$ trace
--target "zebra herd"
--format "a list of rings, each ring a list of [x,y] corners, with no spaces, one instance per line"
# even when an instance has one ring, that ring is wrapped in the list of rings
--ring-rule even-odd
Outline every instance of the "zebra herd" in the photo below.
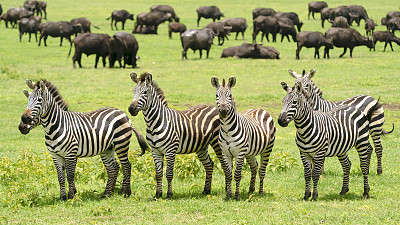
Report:
[[[133,99],[128,109],[131,115],[135,116],[142,111],[146,127],[146,140],[132,125],[128,116],[123,112],[114,108],[103,108],[88,113],[70,112],[66,103],[53,84],[45,80],[41,80],[35,83],[27,79],[27,85],[33,92],[23,91],[29,100],[21,119],[19,127],[21,133],[26,134],[38,125],[43,125],[45,132],[45,143],[53,159],[57,171],[60,188],[60,198],[64,200],[74,198],[76,191],[74,180],[77,158],[100,155],[107,171],[108,179],[103,196],[110,196],[115,188],[119,167],[115,155],[117,155],[123,169],[123,180],[120,193],[127,197],[131,194],[130,178],[131,174],[131,165],[128,158],[129,145],[133,130],[137,138],[143,155],[150,145],[155,165],[157,186],[155,198],[162,198],[162,186],[164,155],[166,159],[166,176],[168,184],[167,199],[171,198],[173,194],[172,187],[173,171],[176,154],[196,153],[205,168],[206,176],[203,194],[210,194],[214,163],[208,152],[208,145],[212,146],[221,164],[225,174],[226,199],[232,198],[232,187],[233,157],[237,158],[234,176],[236,184],[235,198],[239,200],[240,194],[239,189],[244,158],[250,166],[251,174],[249,193],[254,192],[256,176],[258,171],[260,180],[259,193],[263,193],[263,181],[271,152],[274,146],[276,129],[271,115],[263,109],[251,109],[241,113],[237,112],[231,89],[236,85],[236,77],[231,77],[226,83],[224,78],[221,85],[217,77],[211,77],[211,85],[216,88],[216,107],[200,105],[181,111],[169,108],[167,100],[162,90],[148,72],[138,75],[132,72],[130,76],[136,85],[133,91]],[[392,132],[383,130],[384,114],[383,108],[379,101],[370,96],[361,95],[339,102],[324,101],[321,90],[311,80],[315,73],[315,69],[301,75],[289,70],[289,72],[296,80],[294,88],[282,82],[282,87],[287,93],[283,100],[283,109],[279,116],[278,123],[285,128],[292,120],[297,128],[296,141],[304,167],[305,185],[305,201],[311,196],[311,178],[313,182],[312,200],[317,200],[318,194],[317,185],[325,157],[337,156],[343,168],[344,174],[341,196],[348,192],[349,176],[351,164],[347,153],[352,147],[356,148],[360,158],[360,164],[364,179],[364,198],[369,198],[369,190],[368,177],[370,160],[373,149],[369,142],[369,133],[372,137],[378,160],[378,174],[382,173],[381,157],[382,151],[380,136]],[[67,196],[65,185],[65,172],[69,188]],[[255,155],[260,155],[260,163],[256,161]]]

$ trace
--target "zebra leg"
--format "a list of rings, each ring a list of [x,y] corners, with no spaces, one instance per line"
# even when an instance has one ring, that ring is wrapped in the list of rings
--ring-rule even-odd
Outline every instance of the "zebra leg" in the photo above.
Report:
[[[369,174],[369,171],[371,159],[372,154],[373,150],[372,145],[370,145],[368,146],[367,155],[367,160],[368,172]]]
[[[158,198],[162,197],[162,187],[163,169],[163,155],[158,152],[157,150],[153,150],[152,152],[153,158],[155,164],[156,174],[156,182],[157,184],[156,193],[154,197],[154,198],[158,199]]]
[[[270,153],[272,152],[273,145],[274,145],[273,141],[271,141],[268,147],[265,151],[261,153],[260,158],[260,162],[259,175],[260,181],[259,194],[263,194],[263,184],[266,171],[266,166],[268,165]]]
[[[318,197],[318,182],[321,174],[321,170],[323,166],[325,158],[324,154],[325,154],[326,151],[319,151],[315,157],[315,162],[314,166],[312,170],[313,190],[312,197],[312,201],[316,201]]]
[[[301,157],[303,164],[304,168],[305,186],[305,194],[303,198],[304,200],[308,200],[308,199],[311,195],[311,177],[312,165],[312,161],[310,157],[309,156],[302,153],[301,152]]]
[[[71,157],[69,156],[66,157],[66,167],[67,179],[69,188],[68,195],[68,199],[73,199],[75,195],[76,191],[77,192],[75,187],[74,178],[77,161],[77,159],[75,155]]]
[[[249,156],[251,157],[246,157],[246,160],[250,166],[251,174],[251,179],[249,189],[249,194],[253,193],[255,190],[256,175],[257,175],[258,164],[256,160],[255,156]]]
[[[242,169],[244,161],[245,155],[245,151],[242,152],[244,153],[240,152],[236,159],[236,167],[234,176],[235,178],[236,186],[235,199],[238,200],[239,200],[240,194],[240,184],[242,172]]]
[[[211,190],[212,177],[213,169],[214,164],[210,157],[208,153],[207,146],[206,148],[199,151],[197,153],[199,159],[202,163],[204,167],[206,172],[206,176],[204,190],[202,194],[210,194]]]
[[[363,173],[364,183],[364,190],[363,197],[367,199],[369,199],[369,193],[370,187],[368,181],[368,164],[367,159],[368,149],[368,145],[370,145],[368,139],[365,140],[365,141],[355,146],[359,155],[360,161],[360,166]]]
[[[115,145],[116,150],[115,150],[122,167],[123,173],[123,182],[119,194],[124,194],[124,197],[129,197],[131,194],[131,180],[130,182],[131,174],[131,164],[129,160],[128,155],[130,139],[131,136],[129,136],[129,139],[120,146],[116,144]],[[119,168],[117,171],[117,176],[118,174]],[[119,164],[116,161],[117,165]]]
[[[225,172],[226,178],[226,200],[229,200],[232,196],[232,179],[233,161],[233,156],[228,156],[224,154],[225,155],[223,155],[226,166],[226,170],[228,170]]]
[[[341,156],[338,156],[338,158],[342,166],[343,172],[344,173],[343,178],[342,191],[341,189],[340,195],[342,195],[346,194],[349,190],[349,176],[351,167],[351,163],[348,157],[347,153]]]
[[[373,124],[370,124],[370,134],[373,140],[375,152],[377,157],[377,174],[380,175],[382,174],[382,154],[383,150],[382,148],[380,136],[382,135],[382,124],[380,124],[379,128],[371,126]],[[372,148],[370,153],[369,151],[368,153],[369,153],[368,167],[369,169],[370,160],[372,152]]]
[[[168,184],[167,199],[171,199],[173,194],[172,189],[173,172],[175,159],[176,153],[176,151],[172,151],[166,154],[167,169],[166,167],[166,176]]]
[[[53,161],[56,169],[57,171],[59,184],[60,186],[60,199],[63,200],[67,200],[66,190],[65,185],[65,158],[62,157],[56,154],[52,154]]]
[[[211,144],[220,162],[225,174],[225,191],[227,192],[228,188],[228,184],[229,182],[231,186],[232,176],[232,171],[233,170],[229,169],[228,162],[226,156],[224,156],[218,142],[218,135],[215,135],[212,141],[211,140]],[[231,196],[230,194],[229,199]],[[219,132],[219,127],[218,130]],[[228,196],[227,197],[228,199]]]
[[[104,193],[102,197],[109,197],[114,191],[118,174],[119,170],[119,165],[115,157],[115,153],[113,149],[109,149],[101,153],[101,158],[105,167],[106,167],[108,178]]]

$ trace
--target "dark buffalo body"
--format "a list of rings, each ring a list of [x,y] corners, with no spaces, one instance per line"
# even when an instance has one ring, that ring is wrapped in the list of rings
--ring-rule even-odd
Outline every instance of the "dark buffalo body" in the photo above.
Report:
[[[29,43],[31,40],[31,34],[35,34],[36,41],[37,43],[37,33],[40,29],[40,24],[34,19],[22,18],[19,23],[19,39],[21,43],[22,36],[24,33],[28,33],[29,35]]]
[[[7,11],[5,16],[3,18],[5,21],[6,28],[8,28],[8,23],[9,21],[13,28],[16,26],[17,22],[18,21],[23,18],[28,18],[35,14],[34,13],[23,7],[17,7],[19,8],[12,7]]]
[[[205,29],[198,30],[194,29],[190,29],[181,34],[181,41],[183,50],[182,53],[182,60],[186,58],[187,60],[187,51],[190,47],[193,51],[199,50],[200,54],[200,59],[202,56],[202,50],[206,50],[206,54],[208,59],[210,49],[213,42],[214,35],[211,29],[207,28],[203,28]]]
[[[220,11],[218,7],[214,6],[203,6],[196,9],[196,10],[198,17],[197,22],[197,26],[199,26],[199,22],[201,18],[209,19],[209,18],[213,19],[213,22],[215,22],[215,20],[219,20],[224,16]]]
[[[228,40],[228,36],[230,35],[230,30],[231,32],[232,27],[226,26],[221,22],[210,22],[206,27],[210,29],[214,32],[215,36],[219,37],[218,38],[218,45],[223,45],[225,38]]]
[[[325,8],[324,8],[320,11],[321,21],[322,28],[324,28],[324,24],[325,20],[329,20],[328,21],[333,18],[333,8],[329,8],[327,7]]]
[[[374,50],[375,52],[375,46],[376,42],[385,42],[384,50],[383,50],[384,52],[388,44],[389,44],[391,48],[392,52],[393,50],[392,43],[390,42],[394,42],[400,45],[400,39],[395,36],[392,32],[388,31],[375,31],[374,33],[373,31],[373,36]]]
[[[371,19],[367,19],[365,22],[366,35],[372,35],[375,29],[375,27],[378,25]]]
[[[106,57],[109,55],[110,36],[107,34],[81,33],[73,41],[75,48],[75,53],[72,58],[73,62],[73,68],[76,68],[76,60],[78,63],[80,68],[82,68],[81,59],[82,54],[86,54],[88,56],[94,54],[96,55],[95,64],[96,69],[100,57],[102,57],[103,63],[104,68],[106,63]]]
[[[300,21],[297,13],[293,12],[279,12],[275,13],[275,15],[277,18],[283,17],[284,18],[288,18],[292,20],[294,24],[294,26],[295,24],[299,33],[301,30],[301,28],[303,24],[304,23]]]
[[[141,28],[139,27],[138,27],[131,32],[134,34],[157,34],[157,31],[156,31],[154,26],[145,26]]]
[[[315,51],[314,58],[318,57],[320,59],[319,52],[320,47],[325,46],[326,48],[333,49],[333,45],[332,41],[328,39],[320,32],[318,32],[302,31],[297,34],[297,42],[296,59],[300,59],[299,54],[301,50],[302,47],[311,48],[315,48]]]
[[[111,15],[107,20],[111,18],[111,28],[113,31],[113,22],[116,29],[117,30],[118,30],[117,26],[117,22],[121,22],[122,24],[122,30],[124,30],[124,27],[126,20],[131,19],[129,20],[134,20],[134,15],[129,13],[128,11],[124,10],[114,10]]]
[[[285,36],[290,43],[290,41],[289,37],[290,35],[295,43],[296,41],[296,37],[297,33],[295,27],[294,28],[294,23],[291,19],[284,17],[279,17],[278,20],[278,25],[279,33],[282,35],[281,40],[282,43]]]
[[[261,44],[249,43],[243,43],[242,45],[229,47],[224,49],[221,55],[221,58],[231,57],[242,58],[249,58],[258,59],[262,58],[267,59],[279,59],[279,54],[280,54],[278,50],[272,47],[262,46]]]
[[[334,21],[329,21],[332,22],[332,27],[350,28],[349,24],[348,20],[345,18],[347,17],[339,16],[335,18]]]
[[[362,36],[359,32],[352,28],[330,28],[330,29],[326,31],[325,36],[327,39],[331,39],[335,47],[339,47],[344,48],[344,52],[339,56],[342,57],[346,52],[348,47],[350,50],[350,57],[352,57],[352,54],[354,47],[364,45],[370,48],[374,48],[374,45],[373,40],[366,37]],[[324,57],[328,57],[329,59],[329,48],[325,48]]]
[[[242,33],[242,38],[244,41],[244,33],[248,27],[247,22],[245,18],[240,17],[238,18],[228,18],[221,21],[224,25],[224,26],[228,26],[231,27],[230,33],[236,33],[235,41],[236,39],[237,41],[238,34],[241,33]]]
[[[118,61],[121,67],[125,68],[126,65],[132,65],[132,69],[136,67],[137,54],[139,47],[138,43],[134,35],[130,34],[126,32],[118,32],[110,39],[109,58],[110,63],[110,67],[111,69],[114,65],[115,61]],[[124,65],[122,67],[121,63],[121,59],[125,60],[124,61]]]
[[[44,39],[44,43],[46,47],[47,45],[46,41],[48,36],[55,37],[60,37],[60,46],[62,46],[63,37],[64,38],[65,38],[71,42],[70,36],[77,33],[81,33],[82,29],[80,24],[76,25],[73,25],[72,23],[66,21],[62,21],[58,22],[47,22],[41,25],[41,35],[39,39],[39,46],[41,45],[41,41],[43,37]]]
[[[253,19],[253,20],[257,18],[259,16],[272,16],[276,13],[274,9],[270,8],[257,8],[252,11]]]
[[[170,13],[175,22],[179,22],[180,19],[176,14],[173,8],[169,5],[154,5],[150,8],[151,12],[156,11],[167,13]]]
[[[157,33],[158,26],[166,21],[172,22],[172,18],[170,13],[166,13],[158,11],[152,11],[154,12],[146,13],[142,13],[137,15],[136,22],[135,30],[136,30],[140,32],[142,30],[143,26],[150,27],[154,27],[154,29],[156,32]],[[137,28],[140,27],[139,29]]]
[[[76,25],[80,24],[82,28],[82,31],[85,33],[89,32],[90,34],[91,30],[91,25],[97,29],[98,29],[100,28],[92,24],[91,23],[87,18],[74,18],[76,19],[72,19],[71,22],[74,25]]]
[[[169,38],[172,39],[172,33],[179,33],[181,34],[187,30],[186,26],[184,24],[177,22],[171,22],[173,23],[169,23],[169,33],[168,31],[169,35]]]
[[[253,35],[253,42],[257,41],[256,40],[256,37],[260,31],[262,32],[261,41],[263,41],[264,34],[269,42],[269,34],[272,34],[273,40],[273,42],[276,42],[276,36],[279,30],[278,19],[274,16],[258,16],[257,18],[253,20],[253,30],[254,28]]]
[[[308,4],[308,19],[310,19],[310,14],[312,15],[313,19],[315,19],[314,14],[316,13],[320,13],[322,9],[328,7],[328,4],[324,1],[313,1]]]

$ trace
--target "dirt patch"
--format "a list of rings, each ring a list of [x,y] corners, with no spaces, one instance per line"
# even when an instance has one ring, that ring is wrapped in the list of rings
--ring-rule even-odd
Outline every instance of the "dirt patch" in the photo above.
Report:
[[[384,109],[387,109],[395,111],[400,111],[400,104],[385,103],[383,104],[382,104]]]

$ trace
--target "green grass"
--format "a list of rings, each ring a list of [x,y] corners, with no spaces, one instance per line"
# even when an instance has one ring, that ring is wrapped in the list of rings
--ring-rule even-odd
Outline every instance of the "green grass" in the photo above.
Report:
[[[400,122],[400,74],[398,69],[400,46],[394,46],[395,52],[383,51],[383,43],[378,43],[374,53],[365,47],[356,47],[351,59],[348,52],[342,59],[338,57],[344,49],[331,50],[331,59],[313,59],[314,50],[303,48],[300,54],[301,60],[295,60],[296,42],[265,42],[264,45],[276,47],[281,53],[280,60],[219,59],[223,48],[242,44],[243,40],[234,40],[233,34],[223,46],[212,45],[209,59],[199,59],[199,53],[187,52],[189,60],[181,61],[181,45],[178,34],[174,33],[172,41],[168,39],[166,23],[159,26],[159,35],[136,35],[140,48],[138,54],[141,58],[136,69],[102,68],[94,69],[94,56],[82,57],[83,69],[72,69],[72,59],[67,57],[70,44],[66,41],[59,48],[59,38],[48,38],[48,47],[39,47],[25,35],[19,44],[17,29],[5,29],[2,21],[0,27],[0,151],[0,223],[30,224],[35,223],[92,224],[96,223],[119,224],[135,223],[146,224],[187,224],[191,223],[230,224],[312,224],[320,223],[337,224],[398,224],[400,220],[398,199],[400,199],[399,183],[400,167],[397,160],[400,156],[400,137],[398,129]],[[396,127],[395,133],[382,138],[383,150],[383,175],[376,176],[376,157],[373,158],[370,177],[371,199],[362,200],[363,183],[356,151],[349,151],[352,166],[350,178],[350,191],[344,196],[339,196],[342,180],[342,169],[337,159],[326,159],[326,173],[319,182],[319,198],[317,202],[303,202],[304,186],[303,169],[294,139],[296,130],[292,124],[285,129],[277,125],[276,142],[264,186],[265,195],[247,195],[250,175],[247,166],[243,174],[240,201],[224,201],[225,194],[223,173],[217,168],[214,175],[212,193],[206,197],[201,195],[204,183],[204,171],[195,156],[178,156],[173,184],[173,201],[151,199],[155,192],[154,167],[151,154],[147,153],[142,158],[135,155],[139,147],[134,137],[131,144],[132,180],[132,196],[126,199],[116,194],[109,199],[100,200],[105,184],[105,171],[99,157],[78,160],[76,183],[78,191],[76,199],[65,202],[58,200],[59,190],[56,171],[44,145],[44,132],[42,127],[38,127],[26,136],[20,134],[17,127],[28,100],[21,91],[26,88],[25,79],[37,80],[44,77],[56,85],[72,110],[86,112],[107,106],[116,107],[126,112],[132,98],[133,83],[129,76],[130,72],[151,72],[154,79],[166,94],[170,107],[181,110],[197,104],[215,105],[215,91],[210,82],[212,75],[221,79],[236,75],[237,83],[233,91],[239,111],[259,107],[271,112],[276,122],[282,106],[281,101],[285,94],[280,85],[281,80],[291,84],[295,81],[288,74],[287,69],[298,71],[316,69],[314,81],[323,91],[325,99],[340,100],[359,94],[367,94],[379,99],[385,109],[385,129],[389,130],[393,122]],[[290,0],[273,2],[236,0],[219,2],[178,0],[156,1],[108,1],[102,0],[65,1],[55,0],[48,3],[48,20],[59,21],[85,16],[101,29],[91,31],[114,34],[107,19],[112,10],[125,9],[136,14],[149,11],[149,7],[154,4],[170,4],[188,28],[196,28],[196,7],[215,4],[229,17],[245,17],[250,25],[244,39],[251,41],[251,11],[258,7],[271,7],[278,11],[296,11],[304,24],[302,31],[325,31],[329,28],[321,29],[320,20],[307,20],[307,1]],[[397,4],[384,4],[372,0],[348,2],[343,0],[328,2],[330,7],[352,4],[364,5],[370,17],[378,23],[389,11],[398,10]],[[298,166],[292,166],[285,171],[274,171],[282,158],[284,152],[297,161]],[[145,134],[145,124],[140,113],[137,117],[130,117],[135,127]],[[15,1],[7,0],[1,2],[3,10],[23,4]],[[127,32],[131,32],[135,22],[128,20],[125,26]],[[211,20],[200,19],[200,27],[206,26]],[[364,35],[363,21],[360,27],[354,27]],[[376,30],[385,30],[384,26],[378,26]],[[213,160],[219,165],[213,152]],[[164,185],[164,199],[167,190]]]

